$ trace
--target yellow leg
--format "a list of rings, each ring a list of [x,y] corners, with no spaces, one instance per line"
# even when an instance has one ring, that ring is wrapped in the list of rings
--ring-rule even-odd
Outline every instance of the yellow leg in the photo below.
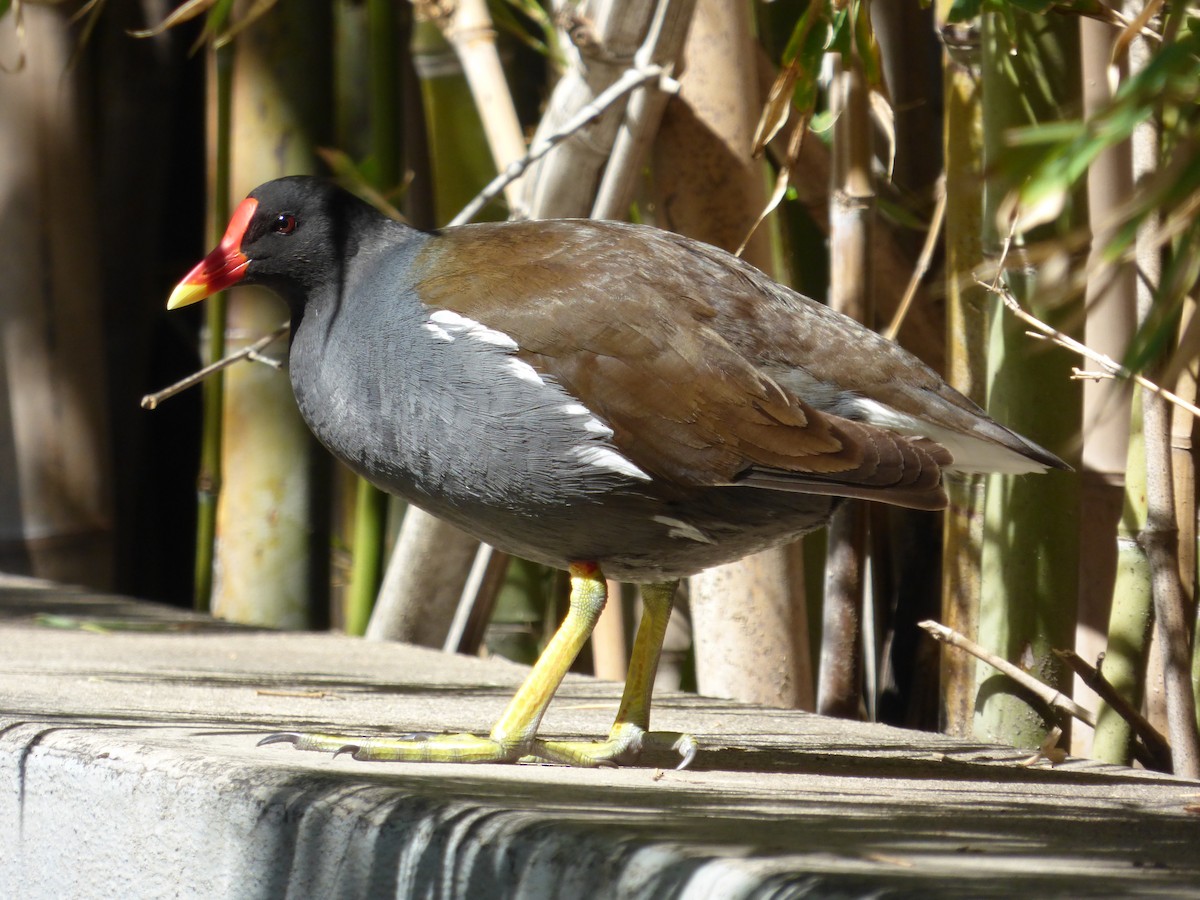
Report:
[[[529,754],[541,757],[535,735],[551,699],[588,638],[605,604],[606,585],[598,566],[593,563],[579,563],[570,566],[571,588],[570,607],[565,619],[487,738],[469,734],[439,734],[416,737],[352,738],[338,735],[281,733],[269,736],[259,743],[290,742],[300,749],[333,752],[351,752],[356,759],[378,761],[514,762]],[[600,764],[581,760],[579,764]],[[646,709],[647,716],[649,695],[647,690]]]
[[[594,564],[572,564],[569,569],[571,585],[570,603],[567,615],[536,663],[532,671],[491,731],[490,739],[500,745],[528,750],[552,698],[592,632],[606,602],[607,586],[598,566]]]
[[[685,768],[695,756],[696,743],[690,735],[668,732],[649,732],[649,723],[653,686],[678,582],[648,584],[642,587],[643,613],[635,639],[622,698],[617,715],[607,740],[602,742],[535,741],[534,755],[547,760],[582,766],[610,765],[634,760],[649,745],[676,751],[681,757],[678,768]]]

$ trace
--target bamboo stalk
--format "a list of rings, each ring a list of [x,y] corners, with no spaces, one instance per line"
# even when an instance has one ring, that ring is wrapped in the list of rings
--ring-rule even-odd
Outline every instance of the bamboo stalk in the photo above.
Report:
[[[752,157],[754,132],[761,110],[751,6],[714,0],[698,0],[682,55],[692,63],[681,73],[679,94],[665,108],[650,160],[656,225],[733,251],[766,202],[766,174],[762,163]],[[691,576],[688,585],[689,608],[693,624],[697,688],[704,694],[788,708],[813,706],[813,673],[808,650],[807,620],[800,560],[789,548],[779,548]],[[763,271],[773,271],[770,230],[761,227],[745,247],[743,257]]]
[[[225,378],[219,370],[204,382],[202,397],[202,425],[200,467],[197,479],[197,540],[194,567],[194,605],[197,611],[208,612],[211,608],[216,555],[217,511],[222,482],[223,415]],[[210,100],[208,106],[212,116],[209,151],[212,162],[210,178],[209,230],[214,245],[219,242],[230,215],[230,170],[233,47],[226,45],[209,50],[210,80]],[[225,341],[227,313],[227,293],[222,292],[208,299],[205,310],[205,336],[202,356],[206,370],[221,362],[226,356]]]
[[[983,178],[979,22],[956,25],[945,23],[950,0],[940,0],[938,9],[944,52],[944,95],[945,115],[943,129],[947,202],[945,232],[947,310],[946,315],[946,378],[950,384],[981,405],[985,402],[987,329],[986,291],[967,277],[982,263]],[[972,639],[978,636],[985,478],[973,475],[946,481],[949,504],[945,517],[942,582],[942,619],[948,626]],[[940,659],[942,697],[941,724],[946,733],[964,737],[972,733],[976,693],[976,665],[967,657],[942,651]]]
[[[978,643],[1060,689],[1066,691],[1071,674],[1051,650],[1073,645],[1078,591],[1079,487],[1075,473],[1054,472],[1036,477],[991,476],[988,482],[981,567],[982,583]],[[1013,185],[1002,168],[1009,128],[1054,120],[1079,99],[1078,34],[1076,23],[1061,17],[986,12],[983,18],[984,170],[994,172],[985,184],[984,250],[994,258],[1006,258],[1007,287],[1026,309],[1038,302],[1038,269],[1022,256],[1024,236],[1004,238],[996,215]],[[1070,379],[1070,356],[1055,347],[1032,345],[1015,318],[995,315],[990,333],[988,409],[994,417],[1069,460],[1076,456],[1080,414],[1080,387]],[[979,737],[1026,747],[1039,747],[1052,724],[1001,680],[982,669],[974,729]],[[1065,323],[1071,309],[1033,310],[1053,324]],[[1075,223],[1065,215],[1058,227],[1069,228]]]
[[[843,55],[831,88],[831,110],[836,117],[833,142],[833,163],[830,218],[831,306],[871,327],[874,317],[870,272],[870,252],[874,198],[868,87],[856,54]],[[867,543],[867,514],[861,502],[843,501],[830,524],[824,596],[824,620],[818,679],[817,712],[857,719],[862,698],[862,639]]]
[[[93,86],[70,62],[74,42],[69,11],[60,6],[26,5],[23,10],[24,31],[12,28],[12,13],[0,31],[0,60],[24,63],[19,71],[0,71],[0,193],[4,198],[4,214],[0,222],[0,268],[5,283],[0,295],[0,518],[0,568],[65,582],[111,588],[113,563],[111,475],[108,423],[104,415],[107,377],[102,340],[105,334],[98,229],[109,226],[107,218],[96,214],[92,166],[95,149],[88,140],[84,102]]]
[[[214,614],[238,621],[282,627],[317,627],[328,620],[329,550],[326,495],[328,456],[319,448],[299,415],[287,376],[263,366],[239,366],[227,371],[224,401],[223,486],[217,513],[218,548],[212,607]],[[231,194],[239,198],[267,179],[315,169],[314,147],[329,141],[331,8],[320,0],[292,0],[239,33],[233,42]],[[232,349],[276,327],[281,310],[279,299],[260,288],[236,288],[228,306],[227,340]]]
[[[1092,379],[1083,382],[1083,437],[1081,479],[1080,593],[1075,648],[1084,658],[1096,658],[1105,648],[1104,625],[1110,620],[1110,604],[1121,599],[1113,592],[1120,550],[1114,538],[1121,516],[1130,425],[1131,390],[1129,384],[1111,379]],[[1133,269],[1125,266],[1114,272],[1103,258],[1120,207],[1131,196],[1134,184],[1128,143],[1107,149],[1092,162],[1087,179],[1087,213],[1092,239],[1086,270],[1084,343],[1093,349],[1120,359],[1130,344],[1136,326]],[[1080,25],[1084,115],[1090,117],[1110,103],[1108,71],[1115,32],[1109,25],[1082,18]],[[1080,728],[1072,733],[1072,750],[1076,755],[1091,756],[1092,735]],[[1077,673],[1074,687],[1076,698],[1095,706],[1100,701]]]
[[[1192,673],[1192,686],[1196,704],[1195,717],[1200,723],[1200,643],[1197,639],[1197,550],[1196,460],[1192,434],[1197,421],[1177,405],[1171,408],[1171,430],[1170,437],[1172,465],[1176,503],[1176,525],[1179,531],[1178,547],[1180,579],[1184,595],[1185,611],[1191,611]],[[1181,371],[1173,392],[1194,404],[1197,398],[1197,361],[1193,361]],[[1191,320],[1196,314],[1196,302],[1190,297],[1185,300],[1180,320],[1180,335],[1184,334]]]
[[[1146,688],[1145,682],[1150,639],[1153,623],[1153,602],[1148,558],[1137,537],[1144,527],[1146,514],[1145,458],[1141,422],[1141,393],[1135,394],[1131,433],[1128,445],[1125,503],[1117,534],[1117,561],[1111,608],[1108,619],[1106,651],[1103,666],[1104,677],[1118,695],[1135,708],[1142,705]],[[1131,761],[1133,734],[1130,722],[1105,701],[1099,705],[1092,745],[1092,756],[1103,761],[1125,765]]]
[[[525,154],[525,142],[496,45],[496,35],[485,0],[458,0],[444,34],[458,57],[478,111],[497,171],[501,172]],[[511,212],[519,212],[519,192],[511,183],[504,192]]]
[[[376,178],[373,187],[386,195],[396,187],[401,177],[399,66],[397,47],[398,36],[396,5],[389,0],[367,0],[368,102],[371,153],[375,163]],[[388,495],[360,477],[356,479],[352,566],[344,602],[345,631],[353,636],[365,633],[381,585],[385,552],[384,546],[389,505]]]
[[[1200,778],[1200,732],[1197,728],[1195,693],[1191,678],[1191,630],[1194,618],[1189,613],[1179,566],[1179,554],[1170,441],[1170,415],[1162,395],[1144,389],[1142,395],[1145,444],[1147,518],[1139,539],[1150,562],[1156,625],[1156,636],[1163,658],[1166,711],[1175,773],[1193,779]],[[1138,231],[1136,256],[1140,277],[1138,283],[1138,317],[1141,322],[1152,313],[1154,289],[1161,283],[1162,251],[1155,237],[1159,224],[1156,216],[1149,216]],[[1161,147],[1158,123],[1147,120],[1135,129],[1133,137],[1134,179],[1152,174],[1158,167]],[[1130,46],[1130,68],[1134,73],[1148,64],[1150,51],[1144,38],[1136,38]]]
[[[639,89],[631,96],[614,142],[612,152],[604,171],[590,216],[597,219],[625,219],[634,193],[638,173],[655,134],[668,98],[666,94],[648,85]],[[672,66],[679,61],[695,9],[697,0],[658,0],[646,36],[632,59],[636,69],[656,65]]]
[[[561,35],[561,44],[570,51],[568,67],[557,82],[532,142],[537,147],[547,135],[560,130],[564,123],[622,77],[645,38],[659,0],[588,0],[565,13],[559,24],[572,26]],[[624,116],[627,100],[623,98],[572,136],[554,154],[533,167],[522,185],[522,204],[533,218],[585,217],[593,207],[602,174],[608,164],[616,135]]]

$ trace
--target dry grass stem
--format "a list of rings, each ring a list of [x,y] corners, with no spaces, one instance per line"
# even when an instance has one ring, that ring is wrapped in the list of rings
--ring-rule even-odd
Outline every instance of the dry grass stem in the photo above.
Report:
[[[994,654],[955,630],[932,620],[925,620],[917,624],[938,641],[965,651],[1006,675],[1050,706],[1067,713],[1094,728],[1096,721],[1095,713],[1077,703],[1054,688],[1042,682],[1010,662]]]
[[[939,178],[935,189],[936,195],[935,207],[923,246],[911,278],[891,321],[883,333],[888,340],[895,340],[916,295],[921,282],[928,271],[941,234],[947,205],[946,177],[944,171]]]

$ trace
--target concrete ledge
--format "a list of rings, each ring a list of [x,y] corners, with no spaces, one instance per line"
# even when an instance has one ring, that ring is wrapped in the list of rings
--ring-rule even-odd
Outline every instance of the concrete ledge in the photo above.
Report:
[[[286,745],[253,746],[262,733],[283,728],[485,731],[525,671],[521,667],[327,635],[286,635],[240,629],[148,604],[6,578],[0,591],[0,896],[28,898],[299,897],[494,897],[1087,896],[1200,896],[1200,784],[1077,761],[1053,769],[1018,765],[1025,753],[925,734],[681,695],[664,697],[656,708],[656,727],[691,730],[703,744],[694,770],[370,764],[298,752]],[[608,729],[619,686],[575,677],[565,684],[542,729],[547,735],[597,735]]]

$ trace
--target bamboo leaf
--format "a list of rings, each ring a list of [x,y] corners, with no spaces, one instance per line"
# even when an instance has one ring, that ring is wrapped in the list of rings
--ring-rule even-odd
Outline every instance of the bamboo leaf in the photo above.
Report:
[[[241,18],[226,30],[215,37],[212,43],[216,49],[226,45],[247,28],[267,14],[276,4],[279,0],[256,0],[250,8]]]
[[[177,7],[158,24],[147,29],[131,30],[127,33],[136,38],[148,38],[157,36],[172,28],[184,23],[203,14],[216,4],[219,0],[189,0]]]
[[[190,53],[196,53],[207,43],[211,42],[216,49],[214,38],[221,30],[225,23],[230,17],[234,4],[234,0],[216,0],[206,18],[203,29],[190,49]]]
[[[381,212],[393,219],[403,221],[404,217],[386,195],[374,187],[378,182],[373,159],[358,164],[345,152],[332,148],[317,148],[315,152],[329,168],[337,182],[369,203]]]
[[[860,3],[855,6],[853,21],[853,33],[854,43],[862,63],[864,75],[869,86],[887,93],[879,45],[872,29],[867,3]]]
[[[887,147],[886,155],[887,169],[889,180],[894,169],[896,149],[895,116],[885,78],[880,49],[871,24],[868,3],[857,3],[854,12],[854,43],[869,90],[869,100],[872,118],[886,139]]]
[[[812,115],[818,96],[818,77],[822,60],[827,47],[830,30],[822,0],[812,0],[795,25],[783,56],[783,67],[772,85],[755,133],[754,142],[754,153],[757,157],[785,125],[792,105],[807,119]]]
[[[501,30],[513,36],[537,52],[553,60],[560,67],[565,61],[557,48],[556,34],[553,22],[543,7],[534,0],[502,0],[502,2],[490,2],[489,8],[494,24]],[[520,16],[532,23],[541,33],[541,38],[532,33]]]
[[[822,0],[809,0],[809,5],[801,15],[793,29],[791,35],[783,53],[782,61],[785,65],[791,63],[796,57],[802,53],[808,42],[808,37],[815,24],[824,19],[824,5]]]
[[[800,73],[800,65],[794,60],[779,72],[771,87],[756,129],[753,142],[753,156],[760,157],[768,144],[786,124],[791,108],[794,88]]]
[[[850,8],[835,11],[833,15],[829,17],[829,33],[824,45],[826,52],[834,52],[846,55],[850,53],[852,43],[854,39],[854,29]]]
[[[894,169],[896,154],[896,141],[895,120],[893,107],[886,92],[872,88],[869,92],[869,100],[872,118],[883,134],[887,143],[887,165],[886,170],[890,181]]]

